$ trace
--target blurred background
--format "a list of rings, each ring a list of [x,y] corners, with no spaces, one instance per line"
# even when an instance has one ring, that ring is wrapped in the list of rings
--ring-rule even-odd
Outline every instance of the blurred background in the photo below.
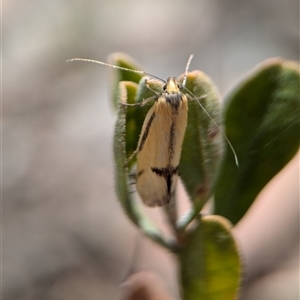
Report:
[[[3,300],[21,300],[114,299],[118,286],[132,270],[153,269],[165,279],[170,290],[176,289],[174,261],[154,245],[145,248],[142,254],[132,263],[137,241],[142,239],[134,227],[123,214],[115,196],[112,153],[112,138],[115,116],[108,99],[110,93],[107,67],[85,63],[65,63],[68,58],[81,57],[105,61],[109,53],[117,51],[126,52],[139,60],[146,70],[164,78],[181,74],[191,53],[195,54],[190,69],[200,69],[209,75],[219,88],[221,95],[225,95],[235,83],[261,61],[270,57],[278,56],[299,61],[299,0],[232,0],[146,1],[130,0],[94,1],[38,0],[24,1],[2,0],[2,106],[3,110],[2,145],[2,293]],[[236,228],[247,267],[241,295],[243,299],[299,299],[299,291],[299,166],[296,158],[274,181],[280,191],[267,187],[244,220]],[[281,192],[284,199],[273,200]]]

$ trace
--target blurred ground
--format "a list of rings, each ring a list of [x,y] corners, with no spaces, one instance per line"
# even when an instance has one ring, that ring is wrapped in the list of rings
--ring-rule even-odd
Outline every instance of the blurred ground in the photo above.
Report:
[[[211,77],[224,95],[237,80],[262,60],[274,56],[281,56],[288,59],[299,60],[299,0],[233,1],[210,0],[198,1],[156,1],[119,0],[109,1],[86,1],[46,0],[18,1],[4,0],[2,4],[2,56],[3,60],[2,97],[3,118],[2,139],[3,169],[2,190],[2,291],[4,300],[43,299],[47,300],[88,299],[113,299],[119,283],[128,275],[138,235],[136,230],[122,213],[114,192],[112,149],[114,114],[108,100],[108,70],[98,65],[74,63],[66,64],[67,59],[77,57],[105,60],[108,54],[115,51],[123,51],[135,57],[151,72],[161,77],[176,76],[183,72],[189,54],[196,54],[190,69],[201,69]],[[270,205],[274,210],[274,216],[281,216],[282,225],[287,217],[290,221],[283,231],[284,241],[274,238],[272,246],[258,249],[263,237],[262,224],[258,223],[261,239],[242,236],[250,227],[241,223],[240,238],[249,251],[246,261],[250,266],[249,282],[242,299],[282,299],[280,292],[288,289],[291,294],[286,299],[298,299],[298,217],[299,181],[295,180],[289,201],[272,203],[260,212],[268,211],[269,229],[265,231],[270,234],[274,233]],[[152,268],[168,279],[169,288],[174,288],[174,267],[171,261],[161,259],[160,249],[147,253],[147,247],[136,268],[143,269]],[[265,275],[276,263],[276,271],[267,286]],[[271,258],[262,272],[260,265],[267,256]],[[294,179],[299,179],[299,167],[294,167]],[[288,208],[280,215],[282,205]],[[291,251],[285,255],[287,244]],[[266,215],[258,219],[264,222]]]

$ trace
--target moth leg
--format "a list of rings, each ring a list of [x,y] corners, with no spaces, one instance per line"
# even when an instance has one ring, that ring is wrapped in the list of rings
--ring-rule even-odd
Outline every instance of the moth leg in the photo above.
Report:
[[[151,101],[156,99],[156,96],[153,96],[146,99],[143,99],[143,101],[138,103],[134,103],[130,104],[131,103],[124,103],[120,102],[118,103],[124,106],[141,106],[141,107],[146,105]]]
[[[185,94],[189,101],[196,101],[194,100],[199,101],[204,99],[208,96],[207,95],[203,95],[199,97],[196,97],[191,95],[187,93]]]
[[[138,149],[136,149],[130,156],[128,159],[128,164],[130,162],[137,153],[138,151]]]
[[[155,97],[151,97],[151,98],[155,98],[155,99],[159,97],[160,97],[161,93],[162,92],[158,92],[152,89],[149,84],[147,79],[145,79],[145,84],[148,89],[155,94]]]
[[[146,99],[143,99],[142,103],[141,101],[141,106],[145,106],[146,105],[151,101],[156,100],[157,97],[155,96],[153,96]]]
[[[130,156],[127,160],[127,166],[128,166],[130,161],[134,158],[138,151],[138,148],[136,148],[136,149]],[[128,176],[135,177],[135,174],[131,174]]]

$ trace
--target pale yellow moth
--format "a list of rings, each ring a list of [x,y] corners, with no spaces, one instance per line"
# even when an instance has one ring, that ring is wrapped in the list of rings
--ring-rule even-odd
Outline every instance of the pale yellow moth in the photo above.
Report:
[[[178,169],[181,153],[182,145],[187,124],[188,99],[180,90],[181,86],[175,78],[170,77],[164,86],[163,90],[152,107],[148,112],[142,127],[137,149],[137,163],[136,186],[140,196],[145,204],[149,206],[162,206],[168,204],[174,192],[178,176]]]
[[[137,156],[136,183],[137,190],[143,202],[148,206],[163,206],[169,203],[174,193],[178,177],[178,170],[181,154],[182,145],[187,125],[188,100],[186,95],[181,92],[182,88],[188,91],[190,95],[196,99],[201,107],[223,134],[230,146],[234,154],[237,163],[236,155],[227,137],[194,95],[184,87],[186,81],[188,68],[193,56],[191,55],[187,64],[184,76],[183,83],[179,83],[175,77],[170,77],[166,81],[152,74],[142,71],[129,69],[94,60],[79,58],[71,59],[67,61],[87,61],[127,71],[151,76],[165,83],[162,93],[155,93],[155,102],[146,115],[142,128],[137,148],[135,152]]]

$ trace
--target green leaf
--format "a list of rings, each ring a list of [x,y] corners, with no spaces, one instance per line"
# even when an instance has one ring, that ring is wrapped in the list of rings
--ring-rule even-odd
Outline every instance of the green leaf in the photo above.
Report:
[[[190,197],[194,205],[193,211],[181,226],[184,227],[191,219],[197,215],[212,193],[212,189],[220,162],[223,146],[221,133],[217,125],[221,128],[221,122],[219,96],[217,89],[209,77],[201,71],[192,71],[187,77],[186,88],[193,93],[192,97],[186,90],[185,92],[192,101],[189,101],[188,116],[188,121],[187,128],[183,144],[180,164],[179,169],[179,174]],[[200,99],[196,102],[195,96]],[[179,80],[182,81],[182,75]],[[202,108],[198,102],[201,102]]]
[[[225,218],[218,216],[208,216],[201,219],[197,228],[188,235],[184,245],[184,248],[179,255],[181,266],[181,274],[183,299],[188,300],[232,300],[236,298],[241,279],[241,264],[236,244],[230,230],[230,224]]]
[[[117,118],[115,128],[114,138],[114,142],[113,149],[114,147],[115,170],[115,183],[117,196],[121,204],[125,211],[132,221],[136,224],[138,223],[137,219],[132,209],[131,203],[132,201],[129,193],[128,186],[128,172],[126,152],[126,113],[127,107],[119,103],[119,108],[117,112]],[[127,103],[127,99],[128,95],[133,94],[135,89],[134,84],[126,82],[120,82],[117,91],[118,98],[120,103]]]
[[[232,153],[228,146],[215,189],[215,213],[224,216],[235,224],[241,219],[265,185],[289,162],[299,149],[300,113],[300,105],[299,101],[300,87],[299,64],[279,59],[270,59],[263,63],[249,76],[228,96],[226,101],[227,105],[225,112],[226,134],[233,146],[237,154],[240,166],[235,165]]]
[[[139,82],[143,76],[142,74],[135,73],[123,70],[117,69],[112,69],[112,77],[110,91],[111,89],[112,100],[114,107],[117,108],[118,104],[118,97],[117,93],[118,87],[119,82],[124,81],[128,81],[136,83],[140,83]],[[121,67],[130,69],[135,70],[143,70],[143,69],[138,62],[131,57],[124,53],[118,52],[117,52],[110,54],[108,57],[108,63]]]

